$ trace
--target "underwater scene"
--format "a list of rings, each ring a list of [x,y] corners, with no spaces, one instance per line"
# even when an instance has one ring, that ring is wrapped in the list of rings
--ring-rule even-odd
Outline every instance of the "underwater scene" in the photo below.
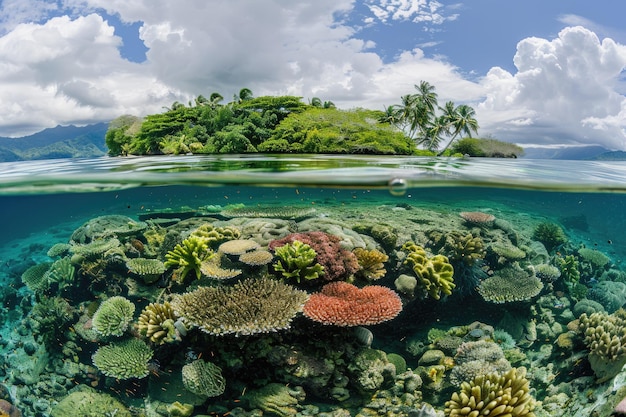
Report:
[[[626,264],[626,162],[611,162],[332,156],[257,156],[108,158],[10,163],[0,164],[0,212],[3,228],[0,238],[0,416],[55,417],[116,416],[264,416],[383,417],[488,416],[611,416],[626,412]]]

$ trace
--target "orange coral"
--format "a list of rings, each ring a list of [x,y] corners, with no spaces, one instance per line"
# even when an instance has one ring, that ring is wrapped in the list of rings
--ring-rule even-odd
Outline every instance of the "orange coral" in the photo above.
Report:
[[[392,290],[386,287],[373,285],[361,289],[351,284],[341,281],[326,284],[319,293],[312,294],[306,303],[303,311],[304,315],[315,321],[328,325],[347,326],[372,325],[390,320],[397,316],[402,309],[402,303],[398,295]]]

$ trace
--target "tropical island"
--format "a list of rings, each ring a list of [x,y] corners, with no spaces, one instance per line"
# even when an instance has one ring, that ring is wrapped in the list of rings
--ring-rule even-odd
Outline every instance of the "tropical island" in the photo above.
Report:
[[[443,107],[438,104],[435,87],[422,80],[413,93],[402,96],[399,104],[387,106],[383,111],[360,108],[346,110],[338,109],[333,102],[314,97],[307,104],[298,96],[265,96],[255,97],[250,89],[244,87],[230,102],[223,104],[224,97],[215,91],[207,98],[201,94],[187,104],[175,102],[163,112],[142,117],[127,115],[120,116],[110,123],[105,138],[109,156],[133,155],[186,154],[281,153],[376,154],[443,156],[517,157],[523,154],[523,149],[516,145],[489,138],[475,138],[479,127],[473,108],[465,104],[457,105],[448,100]]]

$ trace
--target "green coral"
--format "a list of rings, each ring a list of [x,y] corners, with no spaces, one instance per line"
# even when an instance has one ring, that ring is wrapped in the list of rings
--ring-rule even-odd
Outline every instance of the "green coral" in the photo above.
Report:
[[[291,243],[287,243],[280,247],[276,248],[275,253],[279,259],[273,266],[275,270],[282,273],[283,277],[288,278],[294,278],[299,283],[303,280],[313,280],[319,278],[323,273],[324,267],[318,263],[313,264],[317,254],[313,248],[307,244],[296,240]]]
[[[131,417],[131,414],[125,405],[110,395],[96,391],[81,384],[77,389],[64,398],[51,409],[50,417],[101,417],[105,416],[126,417]]]
[[[208,247],[209,240],[199,236],[191,236],[177,244],[173,250],[168,252],[165,256],[166,260],[164,264],[167,267],[176,267],[181,269],[180,280],[184,280],[187,275],[193,271],[199,280],[202,274],[200,269],[203,261],[212,253]]]
[[[158,279],[164,273],[166,268],[163,262],[157,259],[139,258],[133,258],[126,261],[126,266],[130,272],[141,277],[145,283],[152,283]]]
[[[298,404],[305,399],[305,394],[301,387],[291,387],[283,384],[275,383],[270,383],[258,389],[254,390],[249,390],[245,396],[250,408],[257,408],[265,412],[269,415],[275,415],[279,417],[294,417],[298,411]]]
[[[172,309],[170,303],[166,301],[162,304],[152,303],[145,307],[138,319],[138,330],[141,335],[147,338],[153,343],[160,345],[167,343],[171,343],[179,339],[179,336],[175,324],[177,318]]]
[[[30,316],[34,322],[34,334],[50,349],[61,349],[66,338],[66,332],[68,331],[74,316],[74,311],[68,302],[64,299],[60,297],[52,297],[48,298],[44,297],[43,299],[34,305],[31,311]]]
[[[92,317],[93,329],[99,334],[103,336],[120,336],[125,332],[133,318],[135,306],[131,301],[121,296],[114,296],[102,302]]]
[[[485,300],[494,303],[503,303],[529,300],[539,294],[543,288],[543,283],[534,274],[530,274],[518,266],[513,266],[507,267],[495,272],[493,276],[481,281],[478,291]]]
[[[208,397],[213,397],[221,395],[225,390],[225,380],[219,367],[210,362],[205,361],[201,359],[196,360],[183,366],[182,371],[182,379],[184,387],[189,391],[197,395]]]
[[[100,347],[92,356],[93,363],[104,375],[119,379],[142,378],[146,377],[149,373],[148,363],[152,358],[153,352],[150,348],[144,341],[137,339],[129,339],[120,342]]]
[[[595,268],[600,269],[604,268],[610,261],[609,257],[602,252],[594,249],[586,248],[581,248],[577,251],[581,261],[591,264]]]
[[[241,235],[241,231],[237,228],[232,226],[217,227],[207,223],[202,225],[192,232],[190,236],[200,237],[207,240],[209,246],[216,245],[223,242],[231,240],[239,239]]]
[[[584,341],[590,352],[588,357],[590,365],[600,382],[606,381],[612,378],[618,374],[626,363],[626,311],[621,309],[612,314],[604,312],[598,312],[588,315],[584,312],[579,319],[579,330],[584,337]]]
[[[81,256],[87,259],[92,259],[102,255],[105,255],[111,251],[120,250],[122,254],[120,241],[116,238],[111,238],[109,239],[97,239],[85,244],[74,244],[70,247],[70,251],[72,254]]]
[[[544,222],[537,225],[533,233],[533,239],[538,241],[542,243],[549,252],[553,250],[557,247],[567,242],[567,238],[561,227],[554,223]]]
[[[557,267],[559,268],[562,277],[565,281],[567,283],[573,284],[578,283],[580,278],[579,263],[574,255],[567,255],[564,257],[560,257],[556,258]]]
[[[59,289],[62,289],[74,285],[75,268],[71,261],[71,257],[67,256],[54,262],[45,274],[45,278],[48,282],[48,284],[57,283]]]
[[[21,278],[22,281],[31,291],[36,292],[45,291],[49,285],[48,280],[46,274],[50,268],[53,263],[41,263],[30,267],[22,273]]]
[[[408,253],[404,264],[410,264],[419,281],[418,285],[424,289],[434,299],[439,300],[442,294],[450,295],[455,287],[453,280],[454,270],[447,257],[443,255],[436,255],[428,258],[425,249],[412,242],[407,242],[401,248]]]

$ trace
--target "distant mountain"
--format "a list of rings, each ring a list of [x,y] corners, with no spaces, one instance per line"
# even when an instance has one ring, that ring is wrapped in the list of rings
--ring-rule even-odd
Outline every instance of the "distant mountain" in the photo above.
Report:
[[[80,127],[72,125],[45,129],[32,135],[19,138],[0,137],[0,162],[7,162],[25,160],[44,159],[90,157],[104,156],[107,152],[105,141],[105,135],[108,128],[108,123],[99,123]]]
[[[527,159],[548,159],[571,160],[588,160],[595,159],[600,155],[611,152],[609,150],[597,145],[591,145],[587,146],[565,146],[553,148],[537,147],[524,147],[524,153],[523,157]]]
[[[593,160],[603,160],[607,161],[612,160],[626,160],[626,152],[622,151],[608,151],[594,157]]]

